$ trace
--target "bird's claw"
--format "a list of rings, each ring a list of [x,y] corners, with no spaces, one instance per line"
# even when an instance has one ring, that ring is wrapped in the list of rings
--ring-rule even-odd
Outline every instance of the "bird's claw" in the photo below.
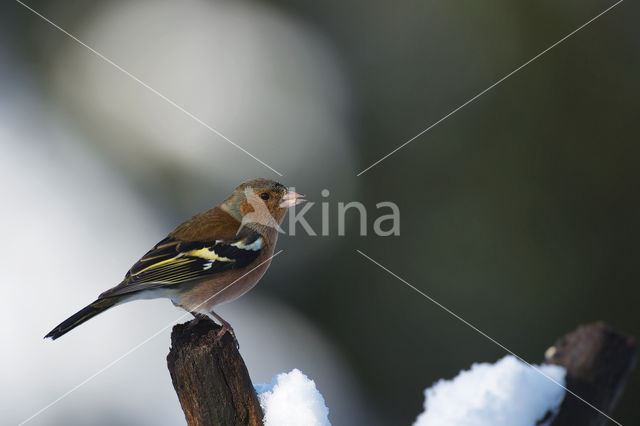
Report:
[[[232,338],[234,343],[235,343],[236,349],[239,349],[239,343],[236,337],[234,330],[228,324],[223,324],[221,328],[218,331],[216,335],[216,339],[221,342],[223,337],[226,333],[229,333]]]

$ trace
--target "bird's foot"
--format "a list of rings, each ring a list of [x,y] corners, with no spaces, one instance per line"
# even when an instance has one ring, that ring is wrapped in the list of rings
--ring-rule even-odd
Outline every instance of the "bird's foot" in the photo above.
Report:
[[[221,329],[217,333],[216,338],[219,342],[227,332],[230,334],[234,342],[237,350],[239,348],[239,344],[234,331],[230,324],[225,320],[214,312],[212,310],[211,313],[221,324]]]
[[[224,335],[227,333],[231,336],[236,347],[236,349],[239,349],[239,343],[236,337],[236,335],[233,329],[232,329],[228,323],[224,324],[222,324],[222,327],[218,331],[216,335],[216,340],[217,340],[221,342]]]

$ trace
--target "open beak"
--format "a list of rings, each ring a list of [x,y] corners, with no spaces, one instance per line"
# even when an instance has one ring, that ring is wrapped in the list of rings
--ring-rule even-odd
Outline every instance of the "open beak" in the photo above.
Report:
[[[282,201],[279,206],[281,208],[288,208],[302,203],[308,200],[303,199],[304,195],[297,193],[293,191],[289,191],[282,197]]]

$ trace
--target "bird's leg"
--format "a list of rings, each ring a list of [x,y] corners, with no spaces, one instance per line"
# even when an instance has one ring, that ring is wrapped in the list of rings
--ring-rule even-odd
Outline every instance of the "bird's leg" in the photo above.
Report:
[[[233,329],[229,323],[220,316],[213,311],[210,311],[211,315],[215,318],[221,323],[222,327],[218,332],[217,335],[217,339],[221,339],[226,332],[229,332],[230,334],[233,338],[236,343],[236,347],[237,345],[239,347],[234,330]]]
[[[191,321],[187,327],[188,330],[196,326],[200,321],[205,320],[210,320],[210,319],[207,315],[196,312],[189,312],[194,316],[194,320]]]

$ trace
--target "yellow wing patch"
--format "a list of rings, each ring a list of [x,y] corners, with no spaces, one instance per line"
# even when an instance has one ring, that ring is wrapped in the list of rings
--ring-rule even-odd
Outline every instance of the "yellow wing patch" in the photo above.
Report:
[[[201,248],[203,249],[191,250],[177,255],[169,259],[166,259],[150,265],[134,274],[139,275],[145,272],[147,272],[153,269],[160,270],[168,268],[173,268],[188,264],[194,260],[183,256],[196,257],[210,261],[233,262],[234,260],[227,257],[220,256],[214,251],[207,248]]]
[[[152,269],[160,269],[165,268],[171,266],[171,267],[180,266],[192,262],[188,259],[178,259],[184,255],[180,254],[172,258],[168,259],[152,264],[145,268],[135,273],[134,275],[138,275]]]
[[[184,255],[195,257],[199,257],[203,259],[214,261],[232,262],[235,260],[225,257],[219,256],[216,252],[205,247],[201,249],[196,250],[192,250],[184,253]]]

